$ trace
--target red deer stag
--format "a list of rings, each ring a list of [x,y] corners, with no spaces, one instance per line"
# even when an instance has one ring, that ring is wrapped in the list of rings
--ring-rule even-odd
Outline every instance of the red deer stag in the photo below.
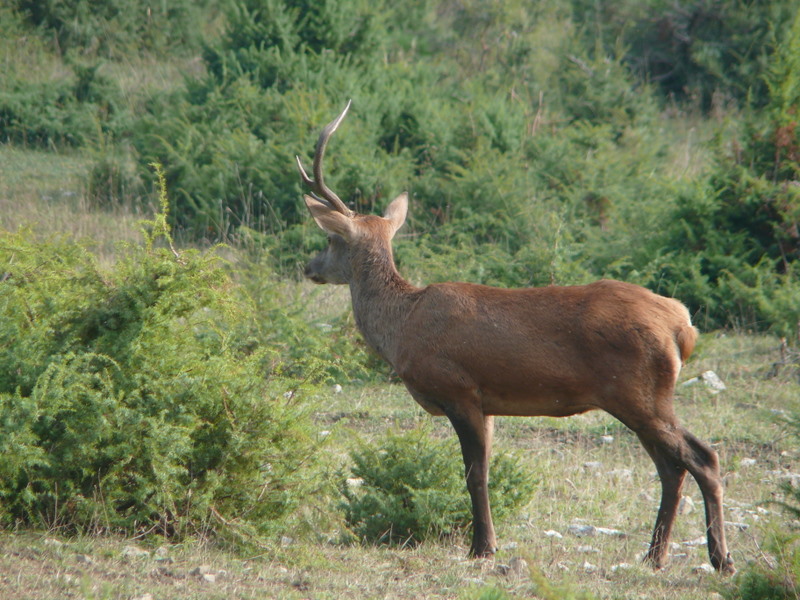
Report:
[[[601,408],[634,431],[657,467],[662,487],[662,498],[646,560],[659,569],[665,564],[670,536],[687,470],[695,478],[704,497],[709,558],[716,569],[730,574],[735,571],[723,530],[723,494],[717,453],[680,425],[673,409],[673,393],[682,363],[691,355],[697,336],[687,309],[679,302],[625,282],[605,280],[582,286],[506,289],[467,283],[441,283],[418,288],[405,281],[395,268],[391,240],[406,218],[408,199],[403,193],[390,203],[383,217],[353,213],[324,182],[322,163],[327,143],[347,113],[349,103],[342,113],[322,130],[317,143],[311,180],[297,157],[302,180],[312,192],[303,198],[315,221],[328,235],[328,247],[309,262],[304,274],[316,283],[349,284],[356,323],[368,344],[393,367],[414,399],[430,414],[447,416],[460,440],[473,515],[473,536],[470,554],[477,557],[493,555],[497,545],[488,498],[488,471],[495,415],[563,417]]]

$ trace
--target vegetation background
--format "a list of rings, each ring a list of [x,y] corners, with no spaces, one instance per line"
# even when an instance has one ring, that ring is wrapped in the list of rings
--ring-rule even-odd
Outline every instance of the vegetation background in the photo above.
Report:
[[[757,597],[797,597],[800,554],[796,533],[797,461],[800,211],[800,16],[794,0],[591,1],[455,0],[177,0],[167,3],[112,0],[12,0],[0,6],[0,515],[7,557],[23,556],[32,532],[77,536],[119,535],[224,550],[230,565],[246,553],[278,552],[251,580],[246,567],[227,567],[243,597],[259,597],[259,578],[285,580],[274,594],[318,597],[362,586],[366,597],[379,593],[354,575],[352,587],[330,575],[348,561],[388,561],[387,573],[428,573],[394,595],[579,597],[571,588],[550,588],[536,570],[522,581],[499,578],[491,567],[429,566],[432,554],[460,544],[466,523],[460,482],[438,476],[459,469],[457,458],[423,473],[408,457],[453,455],[442,426],[420,429],[425,417],[399,391],[391,374],[360,343],[342,290],[314,289],[300,281],[301,266],[325,241],[303,210],[294,155],[309,156],[320,128],[352,98],[353,110],[328,151],[328,183],[358,212],[375,212],[401,190],[411,192],[411,216],[395,247],[400,270],[415,283],[456,279],[511,287],[582,283],[606,276],[634,282],[685,301],[704,335],[692,373],[705,366],[728,378],[729,390],[720,395],[681,391],[687,423],[719,446],[730,474],[728,509],[771,526],[732,535],[743,574],[727,585],[699,581],[690,564],[675,569],[678,586],[643,575],[581,569],[579,544],[538,542],[530,524],[544,512],[553,524],[607,515],[602,503],[617,503],[644,540],[652,517],[632,502],[651,482],[646,458],[623,430],[600,415],[564,422],[503,422],[494,484],[520,554],[551,560],[540,573],[576,581],[599,597],[622,597],[607,582],[644,593]],[[641,469],[590,498],[560,487],[588,462],[579,451],[561,465],[543,449],[564,444],[624,465],[635,455]],[[133,597],[139,581],[95,587],[78,579],[81,597]],[[338,544],[361,539],[411,546],[413,550],[350,549]],[[45,594],[58,595],[73,584],[33,573],[26,581],[55,581]],[[407,507],[402,526],[371,518]],[[70,560],[63,551],[41,546],[49,560]],[[637,551],[626,545],[602,551],[629,557]],[[789,513],[755,504],[767,500],[784,503]],[[419,485],[397,490],[398,473]],[[593,442],[615,438],[614,450]]]

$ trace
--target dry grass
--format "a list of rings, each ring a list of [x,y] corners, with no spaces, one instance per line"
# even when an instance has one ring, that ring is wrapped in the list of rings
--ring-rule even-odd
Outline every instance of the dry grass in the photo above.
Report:
[[[92,206],[86,197],[84,180],[90,163],[83,154],[57,153],[0,145],[0,229],[15,231],[22,227],[31,228],[37,236],[44,238],[56,235],[66,235],[79,239],[91,239],[100,260],[111,261],[118,243],[141,241],[137,226],[138,220],[153,216],[138,213],[130,207],[119,205],[102,209]]]

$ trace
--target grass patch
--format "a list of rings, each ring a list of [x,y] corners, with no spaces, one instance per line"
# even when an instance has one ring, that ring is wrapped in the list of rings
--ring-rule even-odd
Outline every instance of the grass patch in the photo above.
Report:
[[[15,231],[22,227],[31,227],[39,239],[59,235],[67,235],[76,239],[90,239],[97,255],[103,263],[113,262],[117,245],[124,242],[136,242],[141,238],[137,225],[139,220],[150,215],[128,206],[118,205],[100,209],[87,200],[85,189],[85,177],[90,166],[90,160],[86,154],[77,151],[56,153],[42,150],[25,149],[9,145],[0,145],[0,229]]]

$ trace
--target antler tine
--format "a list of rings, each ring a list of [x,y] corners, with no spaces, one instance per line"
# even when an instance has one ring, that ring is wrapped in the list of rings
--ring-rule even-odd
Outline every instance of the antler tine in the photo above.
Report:
[[[325,126],[320,134],[317,144],[312,168],[315,179],[310,178],[303,167],[299,155],[296,159],[302,180],[312,191],[312,195],[327,202],[337,211],[351,217],[353,213],[325,183],[323,173],[322,164],[325,151],[328,141],[346,115],[353,100],[349,100],[343,111],[332,121]]]

